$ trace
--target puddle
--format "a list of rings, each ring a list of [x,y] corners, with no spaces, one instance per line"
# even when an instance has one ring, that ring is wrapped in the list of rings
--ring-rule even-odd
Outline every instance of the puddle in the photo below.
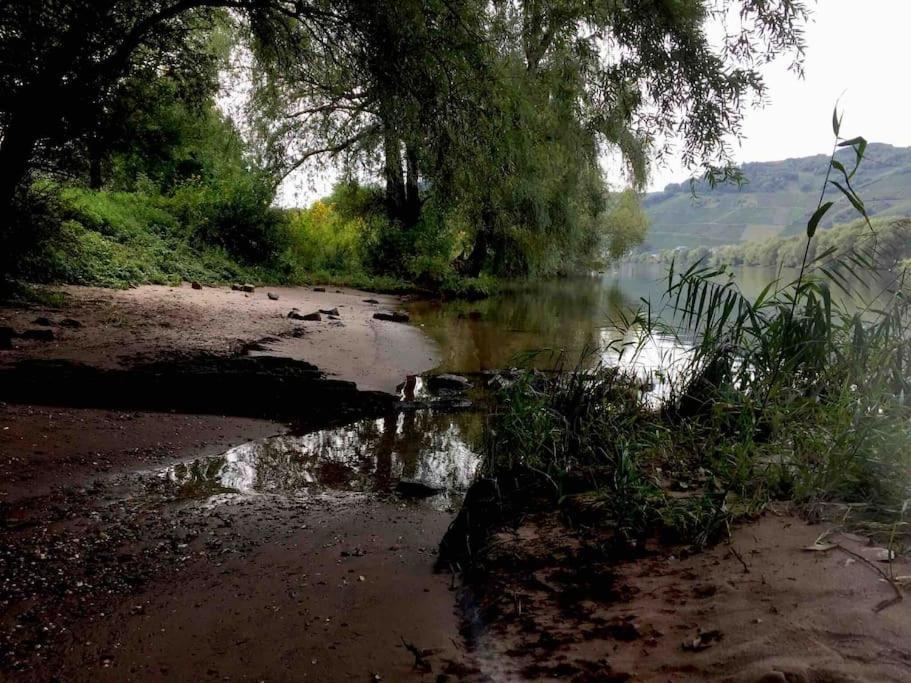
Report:
[[[423,500],[435,508],[446,509],[460,504],[461,496],[471,483],[478,463],[477,446],[482,435],[483,415],[477,412],[442,412],[430,409],[396,412],[381,419],[360,421],[344,427],[313,432],[302,436],[282,435],[239,445],[218,456],[174,465],[158,474],[179,498],[200,499],[225,494],[255,494],[296,495],[328,491],[347,491],[393,493],[402,480],[428,494]]]

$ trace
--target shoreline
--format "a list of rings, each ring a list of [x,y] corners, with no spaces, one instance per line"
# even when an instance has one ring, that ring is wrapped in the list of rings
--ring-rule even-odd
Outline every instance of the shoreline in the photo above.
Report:
[[[22,396],[58,396],[58,405],[33,405],[0,397],[0,464],[0,605],[0,671],[19,680],[186,680],[194,678],[332,680],[381,676],[383,680],[427,680],[404,641],[432,651],[435,671],[460,670],[463,657],[450,578],[432,572],[436,546],[451,514],[383,495],[313,489],[294,495],[222,495],[188,499],[154,474],[177,462],[202,462],[234,446],[278,434],[305,432],[386,412],[398,383],[437,364],[435,346],[415,327],[371,318],[376,310],[397,308],[402,298],[350,290],[326,292],[272,287],[249,295],[220,288],[148,287],[125,291],[67,287],[63,307],[0,308],[0,326],[51,331],[53,340],[13,338],[12,349],[0,351],[0,375],[9,380],[24,367],[42,369],[21,381]],[[286,317],[292,307],[302,311],[338,308],[340,320],[298,321]],[[273,415],[278,400],[292,406]],[[206,387],[217,394],[204,402]]]

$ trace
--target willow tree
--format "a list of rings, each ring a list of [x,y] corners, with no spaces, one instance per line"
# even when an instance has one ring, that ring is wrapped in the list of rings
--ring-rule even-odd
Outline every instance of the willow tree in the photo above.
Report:
[[[611,150],[619,151],[633,185],[641,186],[647,175],[647,159],[662,156],[671,140],[679,141],[684,161],[723,176],[728,172],[727,136],[738,135],[745,105],[764,96],[760,65],[784,54],[799,68],[806,11],[800,0],[464,0],[343,0],[333,3],[334,23],[259,37],[258,55],[266,58],[257,103],[274,166],[288,172],[315,158],[331,158],[347,167],[361,167],[383,179],[389,217],[407,227],[419,219],[423,200],[433,197],[436,208],[458,213],[469,227],[461,268],[472,274],[487,268],[503,273],[561,271],[600,249],[609,224],[601,159]],[[724,27],[724,35],[713,43],[706,33],[709,23]]]
[[[643,184],[648,170],[646,159],[660,157],[675,140],[687,165],[701,165],[715,179],[730,175],[727,139],[738,134],[747,100],[764,96],[760,66],[783,54],[798,70],[803,50],[801,27],[807,16],[804,6],[797,0],[620,0],[593,2],[586,0],[511,0],[492,3],[489,32],[499,50],[494,106],[481,109],[480,117],[457,137],[464,149],[457,163],[462,165],[461,181],[453,194],[472,207],[476,239],[464,266],[472,274],[488,267],[500,272],[558,271],[572,266],[595,250],[609,249],[600,238],[610,238],[610,215],[605,200],[601,162],[610,150],[619,151],[634,187]],[[713,44],[706,33],[710,24],[724,27],[724,38]]]
[[[332,4],[334,22],[287,23],[280,32],[273,27],[266,33],[253,29],[253,51],[257,64],[256,92],[251,109],[267,164],[284,177],[313,159],[331,159],[350,170],[363,169],[383,179],[388,218],[408,228],[419,219],[422,201],[420,186],[431,181],[445,151],[443,129],[453,116],[468,110],[464,100],[478,89],[480,52],[484,39],[479,23],[483,3],[471,0],[341,0]]]

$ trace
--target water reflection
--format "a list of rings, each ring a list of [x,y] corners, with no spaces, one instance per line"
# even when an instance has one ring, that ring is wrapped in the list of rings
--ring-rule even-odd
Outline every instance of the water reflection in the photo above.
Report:
[[[687,337],[656,335],[646,340],[638,356],[631,356],[638,332],[617,323],[649,300],[654,314],[669,321],[670,309],[664,306],[663,294],[667,287],[667,266],[662,264],[621,264],[607,272],[583,277],[515,283],[506,286],[498,296],[478,302],[448,302],[418,301],[409,306],[413,319],[439,344],[442,355],[441,367],[450,372],[472,372],[494,370],[516,365],[529,353],[541,352],[524,362],[540,369],[552,369],[562,356],[568,363],[575,363],[585,351],[595,351],[585,359],[589,366],[601,361],[618,363],[620,349],[625,347],[622,362],[645,374],[659,368],[670,372],[685,361],[688,351]],[[738,288],[748,299],[754,299],[772,280],[789,283],[798,275],[796,269],[740,266],[732,269]],[[868,298],[870,288],[857,293],[858,298]],[[833,300],[845,300],[833,287]]]
[[[451,372],[471,372],[496,370],[516,364],[523,355],[538,352],[529,361],[532,366],[544,369],[552,368],[562,357],[569,363],[575,363],[584,351],[597,351],[586,359],[590,366],[600,360],[615,362],[621,348],[625,348],[624,357],[629,358],[631,337],[617,322],[638,307],[642,298],[658,299],[666,284],[664,266],[649,264],[625,264],[604,274],[556,280],[516,283],[506,286],[499,296],[478,302],[416,302],[409,307],[412,317],[440,346],[443,358],[440,366]],[[662,354],[677,352],[681,347],[670,337],[655,337],[635,362],[649,364]]]
[[[478,463],[476,444],[481,435],[484,420],[478,413],[468,412],[446,414],[426,409],[396,413],[377,420],[366,420],[335,429],[317,431],[303,436],[278,436],[234,447],[220,456],[179,464],[167,469],[162,476],[175,487],[179,496],[199,498],[224,493],[292,495],[310,490],[334,490],[392,492],[400,480],[416,481],[441,491],[427,500],[436,507],[445,508],[452,506],[471,481]]]

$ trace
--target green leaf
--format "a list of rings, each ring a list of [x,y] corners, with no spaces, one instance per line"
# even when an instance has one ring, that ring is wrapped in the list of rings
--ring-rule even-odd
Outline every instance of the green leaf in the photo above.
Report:
[[[812,239],[822,218],[834,204],[834,202],[830,201],[822,204],[818,207],[808,222],[807,227],[807,237]]]
[[[840,129],[841,121],[838,115],[837,106],[833,109],[832,122],[833,131],[836,137],[839,135]]]
[[[832,179],[831,183],[836,186],[851,203],[854,208],[866,218],[867,214],[863,202],[854,192],[849,190],[837,182]]]

